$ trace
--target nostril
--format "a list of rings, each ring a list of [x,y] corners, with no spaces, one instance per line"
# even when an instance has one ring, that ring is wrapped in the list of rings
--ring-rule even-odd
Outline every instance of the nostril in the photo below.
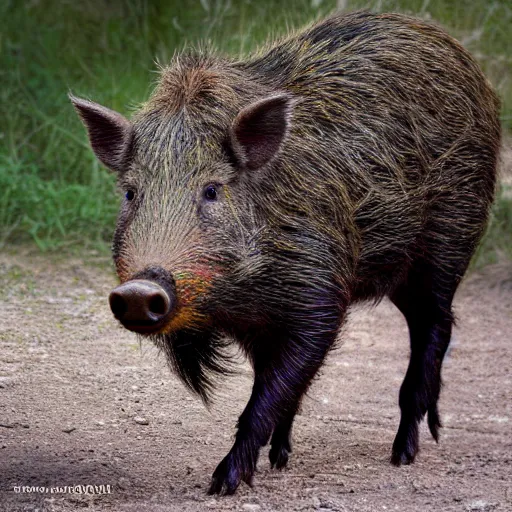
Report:
[[[128,310],[128,305],[124,297],[117,293],[111,293],[109,299],[111,309],[113,313],[116,318],[122,318]]]
[[[148,305],[149,312],[159,315],[165,315],[169,310],[169,301],[167,297],[162,294],[154,294],[150,299]]]

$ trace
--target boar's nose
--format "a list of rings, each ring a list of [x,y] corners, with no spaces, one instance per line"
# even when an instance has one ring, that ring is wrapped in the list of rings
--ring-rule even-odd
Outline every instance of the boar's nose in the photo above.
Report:
[[[172,312],[174,299],[164,288],[157,283],[148,280],[140,279],[135,279],[126,282],[117,287],[110,293],[109,300],[111,309],[115,317],[127,328],[133,331],[141,333],[154,333],[161,329],[169,318]]]

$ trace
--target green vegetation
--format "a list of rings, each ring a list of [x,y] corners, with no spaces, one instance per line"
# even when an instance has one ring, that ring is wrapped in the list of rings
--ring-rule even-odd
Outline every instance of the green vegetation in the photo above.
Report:
[[[491,263],[496,263],[502,260],[512,261],[512,187],[508,186],[501,189],[495,202],[489,226],[473,260],[472,264],[473,268],[478,268]]]
[[[512,131],[512,33],[512,8],[507,0],[462,2],[458,0],[289,0],[192,0],[188,2],[173,0],[86,0],[79,2],[64,0],[6,0],[0,4],[0,113],[0,245],[32,240],[44,251],[66,246],[107,245],[113,230],[118,202],[113,176],[98,164],[89,149],[85,134],[67,98],[68,91],[97,101],[128,115],[148,96],[155,78],[156,62],[167,63],[178,48],[201,41],[209,41],[221,51],[236,55],[246,54],[270,37],[324,15],[338,7],[348,10],[359,8],[412,13],[439,21],[475,54],[503,99],[502,122],[506,130]],[[512,252],[512,200],[504,195],[496,204],[493,223],[479,253],[479,261],[490,261],[500,252]]]

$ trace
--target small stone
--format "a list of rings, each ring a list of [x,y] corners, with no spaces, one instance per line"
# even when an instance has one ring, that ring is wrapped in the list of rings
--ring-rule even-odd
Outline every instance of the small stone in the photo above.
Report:
[[[98,425],[98,427],[103,427],[105,426],[105,422],[101,420],[100,420],[96,422],[96,425]]]
[[[120,477],[117,483],[117,484],[119,488],[124,490],[130,487],[130,480],[124,477]]]
[[[133,391],[137,391],[139,388],[140,387],[136,385],[132,385],[134,386],[131,386],[131,388]]]
[[[243,505],[242,504],[242,509],[245,510],[255,512],[255,511],[259,511],[261,508],[261,506],[257,504],[247,503]]]
[[[498,505],[497,503],[490,503],[483,500],[476,500],[469,504],[465,509],[469,512],[488,512],[492,511],[496,509]]]
[[[321,502],[319,498],[317,497],[313,497],[312,500],[313,505],[315,508],[319,508],[321,506]]]
[[[24,428],[28,428],[26,429],[30,428],[30,425],[26,423],[22,423],[21,426]]]
[[[134,416],[134,420],[137,424],[144,425],[148,425],[149,423],[149,421],[145,418],[140,416],[136,416],[135,418]]]
[[[61,430],[66,433],[70,433],[74,431],[75,430],[77,429],[75,427],[69,426],[71,427],[67,427]]]
[[[6,388],[10,387],[14,385],[14,379],[13,379],[9,377],[0,377],[0,388]]]

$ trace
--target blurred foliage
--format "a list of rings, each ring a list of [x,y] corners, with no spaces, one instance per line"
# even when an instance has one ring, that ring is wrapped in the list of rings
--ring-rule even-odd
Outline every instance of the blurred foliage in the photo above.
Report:
[[[105,245],[113,230],[118,202],[113,176],[98,164],[90,151],[84,131],[67,98],[67,92],[92,99],[128,115],[147,97],[155,80],[156,61],[167,64],[175,52],[186,45],[208,42],[220,51],[239,56],[245,55],[262,43],[336,9],[351,10],[360,8],[411,13],[440,22],[476,56],[503,99],[502,121],[505,128],[512,131],[512,33],[512,7],[509,1],[474,0],[470,2],[451,0],[292,0],[192,0],[187,2],[174,0],[4,0],[0,4],[0,108],[2,114],[0,124],[0,243],[16,243],[31,239],[44,251],[72,244],[78,248],[91,244]],[[496,205],[493,223],[479,256],[483,262],[498,252],[510,252],[512,202],[503,195]]]

